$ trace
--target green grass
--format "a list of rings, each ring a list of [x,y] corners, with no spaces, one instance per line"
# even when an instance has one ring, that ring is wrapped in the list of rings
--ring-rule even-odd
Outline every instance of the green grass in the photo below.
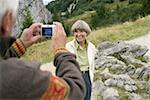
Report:
[[[23,55],[22,59],[32,61],[37,61],[43,63],[51,62],[52,61],[54,57],[54,53],[52,48],[51,45],[51,41],[49,38],[48,40],[35,44],[34,44],[30,47],[28,48],[25,54],[26,55]],[[74,37],[70,37],[66,40],[68,41],[71,41]]]
[[[114,10],[117,9],[117,6],[122,7],[124,7],[128,5],[128,0],[125,1],[116,3],[108,4],[107,3],[105,7],[110,10]]]
[[[106,41],[112,41],[127,40],[135,38],[139,36],[141,36],[147,34],[150,30],[150,16],[147,16],[147,17],[140,19],[134,22],[129,22],[122,24],[118,25],[114,25],[109,27],[98,29],[92,32],[88,37],[88,39],[94,43],[96,46],[99,43]],[[44,63],[52,61],[53,57],[53,52],[51,46],[51,40],[46,40],[46,41],[32,45],[30,48],[29,47],[26,53],[22,58],[23,59],[33,61],[38,61]],[[69,41],[73,39],[73,37],[69,37],[68,40]]]
[[[150,30],[150,16],[147,16],[147,17],[140,19],[136,20],[138,21],[132,22],[127,22],[123,24],[117,25],[115,25],[108,27],[100,29],[98,29],[92,32],[89,36],[89,40],[93,42],[96,46],[99,43],[106,41],[112,41],[127,40],[131,39],[147,34]]]
[[[44,63],[52,61],[53,57],[53,49],[52,51],[50,40],[46,40],[46,41],[39,43],[35,44],[28,48],[25,54],[22,58],[23,59],[33,61],[38,61]]]
[[[116,87],[112,87],[118,91],[120,98],[118,99],[123,100],[129,100],[129,93],[128,92],[124,92],[126,91],[122,88]]]

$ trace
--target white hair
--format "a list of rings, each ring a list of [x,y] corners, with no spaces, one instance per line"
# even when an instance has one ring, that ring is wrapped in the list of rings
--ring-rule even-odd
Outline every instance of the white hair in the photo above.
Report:
[[[87,34],[88,36],[91,32],[91,28],[90,27],[85,21],[81,20],[78,20],[72,25],[71,30],[74,34],[74,31],[79,29],[79,30],[83,29]]]
[[[14,18],[16,14],[16,11],[18,7],[19,0],[0,0],[0,25],[1,23],[2,17],[3,17],[7,10],[12,10],[13,16]]]

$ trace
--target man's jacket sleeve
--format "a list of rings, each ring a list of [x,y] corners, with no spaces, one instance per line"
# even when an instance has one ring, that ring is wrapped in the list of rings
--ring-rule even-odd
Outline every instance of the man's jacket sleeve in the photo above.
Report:
[[[58,76],[54,76],[49,72],[45,71],[41,71],[40,68],[41,65],[38,63],[29,62],[23,61],[17,58],[12,58],[5,60],[0,61],[0,74],[1,82],[0,89],[1,93],[0,95],[0,99],[8,99],[27,100],[81,100],[84,98],[85,90],[85,86],[84,81],[82,77],[82,75],[79,69],[79,66],[75,59],[75,56],[72,54],[67,52],[65,53],[58,53],[55,57],[54,63],[56,67],[56,75]]]
[[[1,37],[0,42],[0,54],[3,59],[7,59],[13,57],[18,57],[18,58],[24,54],[25,52],[25,48],[21,40],[13,38],[14,37]]]
[[[66,81],[70,88],[69,99],[70,100],[80,100],[84,99],[85,91],[85,85],[84,81],[82,77],[82,74],[80,70],[79,65],[77,62],[74,54],[67,52],[65,53],[59,53],[55,56],[54,65],[55,65],[57,69],[56,70],[56,75],[62,78],[62,79]]]

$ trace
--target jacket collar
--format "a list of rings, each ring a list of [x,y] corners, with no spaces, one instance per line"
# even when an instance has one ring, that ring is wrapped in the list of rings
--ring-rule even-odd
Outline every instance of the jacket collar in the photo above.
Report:
[[[85,49],[83,48],[82,48],[76,40],[74,40],[74,45],[76,49],[81,49]],[[87,48],[88,47],[88,43],[86,39],[85,44],[85,48]]]

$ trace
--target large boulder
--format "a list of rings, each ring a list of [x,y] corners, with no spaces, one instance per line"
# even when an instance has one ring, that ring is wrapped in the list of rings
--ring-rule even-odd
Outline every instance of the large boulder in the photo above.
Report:
[[[127,43],[122,41],[120,42],[114,42],[116,43],[108,42],[104,42],[98,45],[98,51],[95,58],[95,69],[96,67],[95,76],[94,80],[95,78],[94,86],[92,94],[92,100],[149,100],[150,96],[150,61],[149,59],[150,57],[145,55],[147,53],[148,49],[147,47],[139,45]]]
[[[48,23],[46,22],[51,22],[52,20],[52,16],[51,12],[48,11],[45,7],[42,0],[19,0],[19,5],[18,9],[16,22],[13,29],[13,36],[19,36],[21,34],[23,26],[23,22],[25,21],[25,15],[27,10],[29,10],[29,14],[30,13],[33,20],[33,22],[43,22],[41,23],[45,22]]]

